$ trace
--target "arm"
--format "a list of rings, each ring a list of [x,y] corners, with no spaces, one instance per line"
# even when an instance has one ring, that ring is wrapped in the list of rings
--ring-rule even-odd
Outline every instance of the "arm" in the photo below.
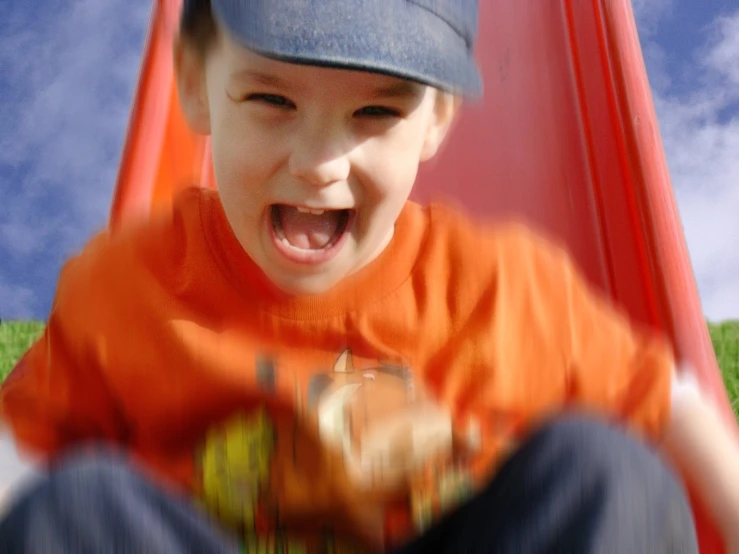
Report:
[[[580,284],[573,293],[574,334],[581,343],[573,349],[574,372],[584,394],[581,399],[586,404],[593,400],[649,441],[659,443],[664,453],[695,491],[716,524],[729,554],[739,554],[739,446],[711,403],[699,394],[698,386],[691,386],[690,381],[676,375],[674,358],[666,342],[645,329],[638,329],[623,315],[614,310],[602,299],[587,292],[587,287]],[[600,379],[592,375],[596,368],[603,372]]]
[[[739,446],[711,404],[681,379],[675,379],[675,362],[673,350],[665,339],[648,328],[636,324],[589,284],[564,250],[545,244],[537,250],[535,267],[552,282],[547,293],[538,297],[550,312],[541,321],[558,321],[561,313],[566,314],[566,335],[561,340],[565,345],[571,401],[621,422],[639,437],[662,445],[667,456],[694,488],[722,533],[730,554],[739,554]]]
[[[33,462],[12,464],[7,475],[0,475],[0,487],[20,478],[31,464],[46,465],[73,445],[88,441],[121,440],[125,437],[125,426],[107,383],[105,356],[109,331],[101,326],[98,310],[107,308],[113,301],[104,299],[95,252],[89,250],[65,264],[61,273],[52,309],[43,334],[25,354],[0,386],[0,430],[7,450],[11,439],[23,455],[33,456]]]
[[[725,541],[728,554],[739,554],[739,443],[721,419],[712,405],[692,382],[678,378],[673,385],[671,414],[664,434],[663,449],[666,455],[685,475],[690,482],[695,484],[696,492],[719,527]]]
[[[7,508],[13,495],[32,478],[38,473],[37,467],[19,453],[11,436],[0,428],[0,519]]]

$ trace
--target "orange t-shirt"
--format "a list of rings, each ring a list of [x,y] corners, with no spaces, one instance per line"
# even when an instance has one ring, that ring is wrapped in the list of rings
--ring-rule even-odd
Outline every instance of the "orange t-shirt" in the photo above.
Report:
[[[669,393],[673,362],[669,345],[647,332],[634,330],[625,317],[591,291],[563,251],[519,225],[481,226],[446,207],[406,204],[390,245],[373,263],[325,294],[294,298],[276,291],[242,249],[229,228],[216,192],[192,188],[177,198],[172,215],[95,239],[63,268],[45,335],[28,352],[0,390],[0,408],[20,444],[51,458],[72,445],[102,442],[118,444],[166,482],[182,486],[250,540],[269,535],[271,541],[284,540],[284,527],[332,520],[353,530],[383,528],[389,541],[421,532],[449,507],[467,498],[532,426],[551,414],[575,407],[625,423],[639,435],[657,440],[669,413]]]

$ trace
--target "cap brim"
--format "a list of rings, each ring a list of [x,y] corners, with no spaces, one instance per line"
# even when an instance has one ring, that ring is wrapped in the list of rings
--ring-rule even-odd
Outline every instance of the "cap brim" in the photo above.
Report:
[[[214,17],[236,42],[264,56],[294,63],[359,70],[385,74],[415,81],[468,97],[479,97],[482,93],[482,80],[473,56],[463,37],[437,15],[412,2],[349,0],[296,1],[292,0],[212,0]]]

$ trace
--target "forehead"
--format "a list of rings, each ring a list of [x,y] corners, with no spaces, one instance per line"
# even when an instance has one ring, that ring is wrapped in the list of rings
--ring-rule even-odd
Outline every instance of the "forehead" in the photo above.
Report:
[[[263,56],[242,46],[234,41],[225,33],[221,33],[219,47],[213,50],[212,55],[220,58],[219,62],[222,66],[224,75],[229,83],[258,85],[281,88],[320,87],[325,88],[329,85],[333,88],[337,87],[349,94],[353,93],[388,98],[419,98],[425,96],[430,87],[416,82],[388,75],[366,71],[292,63]]]

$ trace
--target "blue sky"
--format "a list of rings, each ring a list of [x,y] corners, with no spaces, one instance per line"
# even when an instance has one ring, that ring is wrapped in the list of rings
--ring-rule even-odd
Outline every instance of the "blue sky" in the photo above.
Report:
[[[0,0],[4,16],[0,24],[0,259],[0,318],[45,318],[50,306],[62,261],[83,246],[91,234],[105,225],[149,14],[151,0],[82,0],[15,2]],[[739,2],[732,0],[633,0],[672,177],[705,312],[711,320],[739,318]]]

